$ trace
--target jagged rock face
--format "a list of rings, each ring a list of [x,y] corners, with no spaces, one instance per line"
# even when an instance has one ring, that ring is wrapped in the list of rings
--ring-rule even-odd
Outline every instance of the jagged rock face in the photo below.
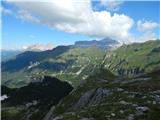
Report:
[[[60,81],[59,79],[51,77],[45,76],[42,80],[35,82],[30,83],[28,86],[25,86],[21,88],[15,89],[13,89],[13,90],[6,87],[3,87],[3,94],[8,94],[9,97],[6,100],[2,101],[2,117],[3,119],[12,120],[12,118],[10,118],[11,114],[12,113],[16,120],[22,120],[22,118],[25,120],[38,120],[42,119],[49,110],[52,105],[56,105],[60,100],[71,92],[73,88],[71,85],[66,82]],[[14,108],[16,112],[15,114],[14,112]]]

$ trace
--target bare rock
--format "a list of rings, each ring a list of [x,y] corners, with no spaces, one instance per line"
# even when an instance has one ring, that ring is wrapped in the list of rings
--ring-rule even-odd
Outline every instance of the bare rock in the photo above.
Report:
[[[149,111],[149,108],[145,106],[141,107],[136,107],[137,113],[135,114],[139,115],[142,115]]]
[[[74,107],[74,109],[81,108],[85,107],[89,102],[93,95],[94,94],[94,90],[91,90],[87,92],[82,95],[79,100]]]
[[[104,98],[105,97],[111,94],[110,90],[105,89],[101,88],[98,88],[94,94],[92,98],[89,103],[89,105],[92,105],[99,104]]]
[[[74,109],[86,107],[84,106],[91,106],[99,104],[100,102],[104,100],[104,98],[112,94],[112,92],[110,90],[101,88],[96,89],[98,90],[91,90],[83,94],[80,98],[78,102],[74,105]]]

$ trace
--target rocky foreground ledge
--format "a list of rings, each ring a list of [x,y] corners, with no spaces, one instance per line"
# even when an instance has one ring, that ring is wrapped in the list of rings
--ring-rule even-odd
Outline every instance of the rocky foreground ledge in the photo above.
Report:
[[[160,71],[154,71],[154,72],[140,76],[130,79],[122,79],[106,80],[102,79],[96,80],[89,80],[85,83],[80,85],[77,89],[72,92],[60,102],[53,112],[52,116],[49,120],[159,120],[160,116],[160,74],[159,76]]]

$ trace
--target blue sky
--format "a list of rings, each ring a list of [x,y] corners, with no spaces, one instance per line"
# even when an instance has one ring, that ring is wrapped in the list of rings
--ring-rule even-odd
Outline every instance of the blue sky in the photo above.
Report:
[[[68,16],[61,14],[58,10],[64,11],[64,13],[68,13],[66,11],[73,10],[69,8],[73,4],[67,4],[66,7],[52,5],[52,8],[49,9],[54,12],[45,13],[49,15],[42,15],[42,12],[48,10],[47,8],[43,9],[43,5],[41,3],[39,6],[42,10],[37,12],[36,8],[37,6],[34,7],[35,2],[31,7],[27,7],[18,3],[10,2],[4,2],[3,0],[2,5],[3,10],[2,10],[2,49],[19,49],[23,46],[28,46],[34,44],[39,44],[37,43],[44,44],[51,43],[55,45],[55,46],[60,45],[65,45],[72,44],[76,41],[82,40],[86,40],[99,39],[105,37],[110,37],[114,39],[119,39],[119,41],[123,41],[128,42],[136,40],[142,41],[146,41],[146,37],[150,39],[151,38],[160,38],[160,33],[159,29],[160,17],[159,12],[160,6],[160,2],[141,2],[134,1],[130,2],[125,2],[118,4],[109,4],[104,2],[103,5],[100,1],[92,2],[92,10],[90,10],[87,3],[83,10],[74,12],[72,16]],[[89,12],[87,13],[86,11],[90,11],[96,15],[98,15],[94,19],[90,16]],[[79,18],[75,15],[81,15],[81,12],[83,12],[82,16],[87,18]],[[129,27],[124,27],[121,32],[121,26],[127,26]],[[33,19],[36,15],[38,15],[38,19]],[[110,26],[110,20],[113,21]],[[118,16],[113,17],[116,13]],[[106,14],[101,12],[106,11]],[[105,18],[103,19],[99,19],[97,18]],[[97,22],[92,22],[93,21],[99,21]],[[123,25],[118,25],[118,23],[121,24]],[[91,22],[89,21],[91,18]],[[102,24],[104,21],[104,25]],[[120,36],[119,38],[116,36]],[[112,25],[117,24],[114,26]],[[55,19],[58,18],[58,20]]]

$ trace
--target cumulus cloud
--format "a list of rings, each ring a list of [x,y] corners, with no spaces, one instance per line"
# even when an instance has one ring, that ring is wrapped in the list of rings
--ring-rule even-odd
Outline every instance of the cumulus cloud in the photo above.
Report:
[[[100,3],[101,5],[106,7],[106,9],[114,11],[117,11],[119,9],[119,5],[123,4],[123,1],[109,0],[100,0]]]
[[[119,40],[119,42],[124,43],[141,42],[146,41],[149,39],[155,39],[156,35],[150,30],[152,30],[158,26],[158,24],[154,22],[148,21],[143,21],[139,20],[137,23],[138,30],[143,33],[143,35],[139,37],[137,37],[133,34],[130,31],[134,24],[134,20],[130,17],[124,14],[118,14],[116,13],[112,14],[108,11],[107,10],[103,11],[94,11],[90,0],[44,0],[46,1],[40,0],[7,0],[7,2],[16,5],[18,9],[16,13],[18,18],[19,18],[24,21],[28,21],[39,24],[45,25],[51,28],[70,33],[76,33],[81,34],[92,37],[101,38],[105,37],[109,37],[113,39]],[[101,4],[109,8],[117,9],[119,5],[123,4],[123,2],[112,0],[100,0]]]
[[[133,19],[126,15],[122,14],[116,14],[111,15],[111,13],[107,11],[93,11],[91,1],[89,0],[76,0],[78,1],[72,0],[48,0],[44,2],[28,2],[24,2],[8,0],[9,3],[12,3],[16,5],[19,9],[17,14],[18,14],[20,19],[29,21],[41,24],[46,25],[53,29],[57,29],[63,31],[71,33],[76,33],[85,35],[93,37],[110,37],[115,39],[122,40],[127,39],[130,34],[129,30],[130,30],[134,23]],[[113,6],[119,5],[117,4],[113,4]]]
[[[148,31],[150,31],[158,27],[160,25],[158,23],[149,21],[145,21],[139,20],[137,23],[137,27],[139,31],[143,32]]]
[[[142,36],[139,37],[134,40],[134,41],[139,42],[144,42],[150,40],[156,40],[157,39],[156,34],[152,31],[160,26],[159,25],[159,24],[155,22],[149,21],[139,20],[137,23],[137,29],[141,32],[143,33]]]

